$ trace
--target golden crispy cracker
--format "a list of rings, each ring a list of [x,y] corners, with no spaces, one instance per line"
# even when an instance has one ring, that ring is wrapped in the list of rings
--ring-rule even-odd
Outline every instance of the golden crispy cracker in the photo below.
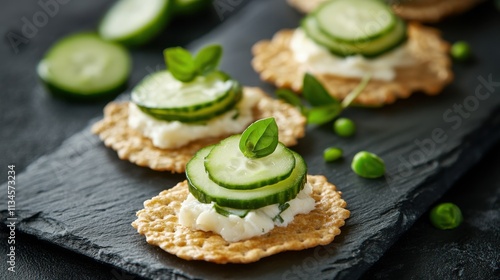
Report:
[[[150,139],[128,126],[128,102],[112,102],[106,106],[104,113],[104,119],[95,124],[92,128],[93,133],[98,134],[106,146],[116,150],[120,159],[127,160],[140,166],[148,167],[154,170],[180,173],[185,171],[185,166],[195,153],[203,147],[216,143],[230,135],[226,135],[215,138],[207,138],[194,141],[185,146],[174,149],[162,149],[155,147]],[[274,100],[268,96],[258,88],[244,88],[246,94],[256,94],[262,96],[253,111],[255,121],[256,120],[267,117],[274,116],[279,128],[279,138],[281,142],[288,146],[296,145],[298,138],[304,137],[306,120],[297,109],[279,100]]]
[[[392,81],[371,80],[364,91],[355,101],[356,103],[371,106],[378,106],[392,103],[399,98],[406,98],[416,91],[422,91],[430,95],[439,94],[443,87],[452,81],[451,61],[448,54],[449,44],[441,39],[439,32],[435,29],[413,23],[408,26],[408,41],[409,51],[417,64],[406,67],[400,67],[396,69],[396,78]],[[295,61],[289,43],[294,30],[284,30],[277,33],[271,41],[262,41],[255,44],[252,50],[254,55],[252,65],[259,74],[263,80],[273,83],[279,87],[291,88],[299,93],[302,89],[302,82],[305,71],[305,66]],[[329,74],[315,74],[329,92],[338,99],[342,99],[359,84],[360,78],[347,78]]]
[[[346,203],[341,197],[335,186],[327,182],[325,176],[314,176],[308,175],[308,181],[313,187],[312,197],[316,200],[316,208],[308,214],[298,214],[287,227],[276,227],[267,234],[241,241],[231,243],[226,241],[218,234],[190,229],[179,224],[177,216],[182,203],[189,193],[186,180],[171,189],[162,192],[157,196],[144,202],[144,209],[137,212],[137,219],[131,224],[141,234],[145,235],[147,242],[181,258],[188,260],[203,260],[220,264],[231,263],[248,263],[257,261],[261,258],[285,251],[294,250],[300,250],[320,245],[325,245],[331,243],[336,235],[340,235],[340,227],[345,224],[345,220],[350,216],[350,212],[345,209]]]
[[[407,20],[412,20],[424,22],[437,22],[448,16],[458,14],[466,11],[484,0],[424,0],[412,1],[400,1],[403,3],[396,3],[392,5],[393,12],[399,16]],[[288,0],[289,4],[304,13],[308,13],[314,10],[317,6],[326,1],[327,0]]]

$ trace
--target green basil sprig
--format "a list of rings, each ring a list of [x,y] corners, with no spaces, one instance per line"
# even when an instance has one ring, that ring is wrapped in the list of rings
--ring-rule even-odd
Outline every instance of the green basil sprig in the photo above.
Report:
[[[222,55],[222,47],[219,45],[209,45],[200,50],[194,58],[190,52],[183,48],[179,47],[168,48],[164,50],[165,61],[169,71],[178,80],[182,82],[190,82],[198,76],[206,75],[216,70],[221,59]]]
[[[275,150],[278,144],[278,127],[274,118],[270,118],[262,119],[255,122],[250,125],[242,134],[239,144],[239,149],[246,157],[251,158],[260,158],[272,154]]]
[[[366,75],[361,81],[356,88],[347,95],[342,102],[340,102],[329,94],[322,84],[312,75],[308,73],[305,73],[303,81],[303,96],[311,106],[306,106],[296,94],[290,90],[286,89],[280,89],[276,91],[276,95],[281,99],[299,108],[303,115],[305,115],[309,124],[322,125],[338,117],[343,110],[351,105],[352,103],[364,89],[371,78],[371,75]]]

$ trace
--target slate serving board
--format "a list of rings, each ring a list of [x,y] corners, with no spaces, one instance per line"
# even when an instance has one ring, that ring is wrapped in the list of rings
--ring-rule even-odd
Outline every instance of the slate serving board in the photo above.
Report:
[[[352,140],[341,139],[333,135],[329,126],[308,128],[308,134],[295,149],[305,157],[311,174],[324,174],[343,192],[352,214],[340,236],[330,245],[298,252],[283,253],[249,265],[215,265],[202,262],[187,262],[172,256],[148,244],[130,225],[143,201],[182,180],[184,176],[150,171],[119,160],[114,152],[107,149],[89,131],[89,126],[69,139],[53,153],[41,158],[32,164],[19,176],[18,209],[19,220],[18,229],[54,243],[124,269],[132,273],[151,278],[239,278],[243,279],[266,278],[327,278],[351,279],[358,277],[385,252],[390,245],[464,172],[480,159],[485,151],[500,139],[500,128],[498,85],[486,87],[481,80],[500,80],[498,64],[500,56],[496,50],[500,44],[496,31],[500,26],[500,20],[493,13],[486,16],[462,17],[463,23],[458,20],[441,26],[445,37],[451,40],[464,39],[472,43],[476,54],[473,64],[455,65],[456,80],[442,95],[434,98],[418,95],[383,109],[351,109],[344,114],[358,122],[358,134]],[[292,28],[298,24],[300,16],[282,1],[254,0],[212,32],[188,46],[194,50],[207,43],[219,42],[225,46],[225,55],[222,67],[244,84],[262,86],[269,91],[272,87],[262,84],[250,66],[250,48],[257,40],[269,38],[281,28]],[[388,169],[387,178],[376,180],[363,180],[349,170],[350,159],[358,150],[367,150],[377,153],[385,159]],[[332,164],[323,163],[321,150],[333,144],[342,147],[346,154],[344,162]],[[158,54],[147,50],[137,51],[136,55],[154,61]],[[477,88],[482,85],[481,99],[474,97]],[[462,114],[453,112],[455,105],[464,107]],[[7,212],[2,211],[2,220]],[[423,149],[418,143],[425,143]]]

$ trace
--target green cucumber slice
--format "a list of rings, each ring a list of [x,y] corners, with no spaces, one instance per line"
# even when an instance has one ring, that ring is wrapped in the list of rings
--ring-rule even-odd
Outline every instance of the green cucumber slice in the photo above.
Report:
[[[396,25],[397,18],[387,4],[377,0],[338,0],[334,1],[329,1],[320,7],[313,16],[316,18],[320,30],[326,35],[337,41],[351,43],[368,41],[379,38],[392,30]]]
[[[239,142],[242,135],[234,135],[222,141],[214,147],[204,161],[205,168],[211,180],[223,187],[230,189],[255,189],[264,186],[276,183],[289,177],[295,166],[295,158],[288,148],[286,148],[283,144],[279,143],[274,152],[266,157],[258,158],[248,158],[239,150]]]
[[[146,43],[160,32],[164,27],[170,18],[172,11],[172,0],[150,0],[146,1],[140,0],[119,0],[110,8],[103,18],[98,28],[98,31],[101,37],[107,40],[130,46],[137,46]]]
[[[219,72],[214,72],[206,76],[197,77],[193,82],[187,83],[183,83],[177,80],[167,71],[161,71],[148,76],[137,86],[132,90],[132,101],[144,112],[160,120],[188,122],[196,122],[210,119],[226,112],[231,109],[238,103],[242,96],[242,89],[239,83],[233,80],[229,80],[226,74]]]
[[[318,44],[323,46],[329,49],[329,51],[338,56],[343,57],[359,54],[368,58],[374,58],[387,52],[397,47],[406,41],[407,38],[406,25],[401,19],[397,19],[396,25],[393,30],[381,37],[368,41],[352,43],[348,43],[335,40],[327,36],[320,30],[316,19],[312,16],[307,16],[302,22],[302,27],[305,33],[314,41]]]
[[[201,11],[206,8],[210,5],[212,1],[210,0],[174,0],[174,12],[176,16],[181,15],[192,15],[196,13]]]
[[[302,190],[307,179],[307,167],[301,156],[291,151],[295,158],[295,167],[289,177],[277,183],[250,190],[238,190],[228,189],[218,185],[210,179],[204,165],[204,160],[208,155],[214,146],[209,146],[199,150],[186,166],[186,174],[190,191],[193,196],[203,203],[208,203],[215,202],[220,206],[241,209],[257,209],[269,205],[278,203],[282,204],[294,198]]]
[[[229,217],[229,215],[235,215],[241,218],[243,218],[251,211],[247,209],[236,209],[227,207],[223,207],[216,204],[213,205],[215,206],[213,206],[216,212],[226,217]]]
[[[193,81],[188,83],[184,83],[175,79],[173,75],[168,71],[165,70],[151,74],[145,78],[133,90],[131,96],[133,102],[142,107],[153,109],[159,109],[166,112],[193,112],[200,109],[211,106],[226,98],[229,93],[233,83],[224,73],[218,72],[214,72],[206,76],[199,76]]]
[[[97,34],[91,33],[78,33],[64,38],[51,47],[37,66],[37,74],[52,94],[60,97],[77,100],[93,100],[106,98],[121,92],[126,88],[128,79],[131,69],[131,59],[126,49],[119,45],[102,40]]]

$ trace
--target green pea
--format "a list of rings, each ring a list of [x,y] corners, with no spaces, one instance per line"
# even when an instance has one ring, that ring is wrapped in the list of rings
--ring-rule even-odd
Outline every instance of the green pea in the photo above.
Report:
[[[349,137],[353,135],[356,131],[356,126],[354,122],[350,119],[346,118],[339,118],[334,122],[333,127],[334,130],[337,135],[344,137]]]
[[[455,43],[454,43],[451,48],[451,54],[453,58],[460,61],[464,61],[470,58],[471,56],[471,50],[469,44],[464,41],[459,41]]]
[[[460,208],[456,205],[452,203],[441,203],[433,208],[430,213],[430,221],[436,228],[441,229],[452,229],[457,227],[463,222],[463,217]]]
[[[326,149],[325,148],[323,155],[325,163],[326,162],[330,162],[335,161],[339,159],[343,156],[343,152],[340,148],[334,147],[330,147]]]
[[[377,178],[383,176],[385,172],[385,164],[383,160],[375,154],[365,151],[361,151],[356,154],[353,159],[351,166],[352,170],[358,175],[365,178]]]

